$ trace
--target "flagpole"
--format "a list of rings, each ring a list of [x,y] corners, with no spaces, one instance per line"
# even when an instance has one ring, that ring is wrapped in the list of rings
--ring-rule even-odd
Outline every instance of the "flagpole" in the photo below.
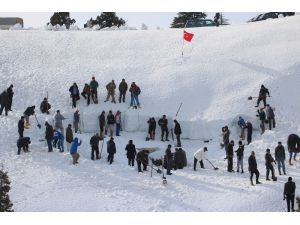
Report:
[[[186,22],[184,27],[183,29],[183,33],[182,40],[183,38],[182,47],[182,59],[183,57],[184,43],[184,31],[188,22],[188,19],[187,22]]]

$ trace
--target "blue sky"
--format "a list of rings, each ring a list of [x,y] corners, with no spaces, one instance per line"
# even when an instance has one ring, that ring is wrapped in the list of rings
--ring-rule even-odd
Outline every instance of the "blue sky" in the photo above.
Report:
[[[129,26],[132,26],[140,29],[142,23],[146,24],[150,29],[154,29],[158,26],[161,28],[165,29],[169,28],[170,25],[177,12],[117,12],[117,15],[125,20]],[[50,18],[53,13],[51,12],[15,12],[17,13],[9,12],[0,12],[0,17],[18,16],[23,18],[25,27],[40,27],[44,25],[48,22]],[[234,12],[227,12],[223,14],[229,19],[230,24],[235,24],[242,23],[259,14],[258,12],[246,12],[242,13]],[[76,23],[79,27],[83,27],[83,24],[92,17],[94,18],[101,13],[99,12],[73,12],[70,17],[74,18],[77,22]],[[208,13],[208,18],[213,18],[215,12],[211,13]]]

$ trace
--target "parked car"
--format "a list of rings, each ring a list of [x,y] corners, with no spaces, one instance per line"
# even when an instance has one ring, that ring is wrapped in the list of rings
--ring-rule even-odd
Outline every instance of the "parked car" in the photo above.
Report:
[[[200,27],[215,26],[217,26],[217,23],[210,19],[198,19],[194,20],[191,20],[187,22],[186,26],[187,28]]]

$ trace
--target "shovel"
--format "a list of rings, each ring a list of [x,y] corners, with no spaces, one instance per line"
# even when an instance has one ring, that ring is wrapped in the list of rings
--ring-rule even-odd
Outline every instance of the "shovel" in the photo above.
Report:
[[[35,114],[35,118],[37,122],[37,126],[40,130],[41,129],[41,125],[40,125],[38,120],[37,119],[36,115]]]
[[[218,170],[219,168],[214,166],[208,159],[206,159],[212,166],[214,169],[214,170]]]

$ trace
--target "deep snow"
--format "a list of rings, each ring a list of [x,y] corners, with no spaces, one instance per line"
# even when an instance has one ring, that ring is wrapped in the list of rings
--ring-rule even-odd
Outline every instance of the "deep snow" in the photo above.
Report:
[[[300,65],[297,59],[300,52],[299,16],[275,20],[215,28],[188,29],[196,35],[191,43],[185,43],[184,57],[181,58],[182,30],[178,29],[162,31],[115,31],[99,32],[77,31],[0,31],[0,91],[4,90],[13,82],[15,92],[13,110],[8,117],[1,116],[0,123],[1,145],[0,149],[1,161],[9,172],[12,183],[11,197],[16,211],[285,211],[285,203],[282,199],[283,183],[292,175],[299,187],[299,163],[287,167],[287,176],[280,176],[276,183],[265,181],[264,153],[266,148],[271,148],[273,156],[277,141],[281,141],[285,144],[289,133],[300,133],[299,119],[296,114],[300,109],[299,101]],[[69,153],[48,153],[45,143],[37,141],[43,136],[44,128],[38,129],[33,117],[31,129],[24,132],[32,138],[31,153],[16,156],[17,122],[27,106],[34,104],[38,106],[48,90],[50,102],[55,110],[59,109],[69,119],[63,123],[65,127],[72,119],[73,110],[71,109],[68,89],[73,82],[77,82],[81,91],[84,84],[88,82],[94,74],[100,85],[100,104],[87,107],[82,99],[79,104],[85,132],[95,132],[97,128],[97,117],[102,110],[122,110],[124,132],[116,139],[117,151],[114,164],[110,166],[105,162],[106,145],[104,145],[103,158],[99,161],[91,161],[89,142],[92,133],[77,134],[84,144],[79,149],[81,156],[79,166],[72,166]],[[209,148],[208,157],[220,170],[214,171],[206,161],[205,169],[194,172],[191,166],[181,171],[177,170],[168,179],[168,186],[161,185],[161,178],[157,173],[150,179],[150,172],[138,174],[135,168],[128,167],[124,149],[129,139],[133,139],[137,147],[159,147],[163,153],[168,144],[157,141],[145,142],[146,119],[152,116],[159,117],[163,114],[168,115],[170,124],[181,101],[183,106],[177,118],[183,127],[183,136],[190,139],[183,140],[183,146],[187,153],[189,165],[193,163],[193,154],[197,149],[205,145]],[[237,116],[242,115],[249,120],[259,129],[254,106],[256,102],[247,100],[248,96],[256,96],[262,83],[268,87],[272,96],[269,101],[276,109],[277,128],[273,131],[267,131],[262,137],[257,130],[253,136],[254,142],[245,148],[244,170],[247,170],[247,158],[252,150],[256,151],[263,185],[253,187],[249,185],[249,174],[227,174],[224,158],[224,151],[219,148],[221,127],[228,124],[233,133],[231,137],[237,142],[236,123]],[[113,78],[118,85],[123,77],[130,83],[134,81],[140,86],[142,91],[140,98],[142,110],[128,110],[129,95],[125,104],[102,103],[106,95],[104,86]],[[37,116],[43,126],[45,120],[51,121],[54,113],[50,116],[44,116],[37,110]],[[205,138],[213,138],[209,144],[202,143]],[[159,128],[156,137],[159,141]]]

